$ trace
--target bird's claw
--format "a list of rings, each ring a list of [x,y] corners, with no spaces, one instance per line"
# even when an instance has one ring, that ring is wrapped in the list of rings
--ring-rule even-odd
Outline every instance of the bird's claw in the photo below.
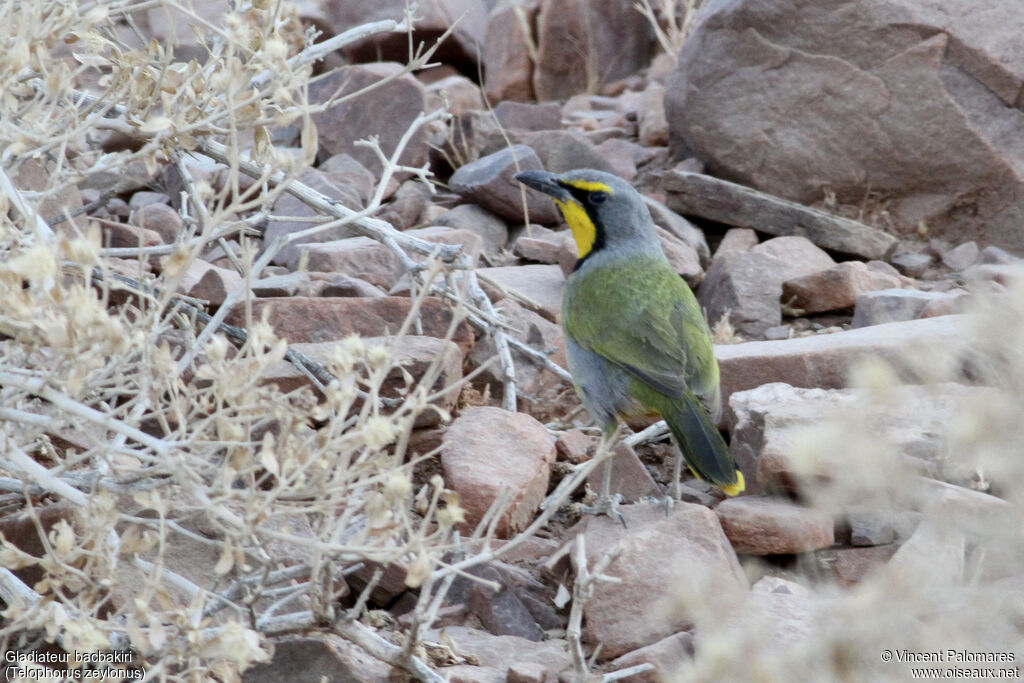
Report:
[[[579,509],[580,514],[586,514],[598,516],[604,515],[617,520],[621,523],[624,528],[628,528],[625,518],[618,509],[618,505],[623,499],[622,494],[616,494],[609,496],[602,496],[591,506],[580,506]]]

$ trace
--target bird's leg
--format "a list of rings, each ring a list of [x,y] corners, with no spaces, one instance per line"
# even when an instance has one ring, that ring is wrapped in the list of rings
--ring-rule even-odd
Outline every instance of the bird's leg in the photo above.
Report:
[[[672,500],[677,501],[681,500],[681,478],[683,459],[683,455],[680,448],[676,445],[675,450],[675,456],[673,468],[672,483],[670,489]]]
[[[618,493],[611,495],[611,484],[614,453],[605,453],[610,450],[618,435],[617,424],[614,429],[606,430],[601,444],[595,457],[605,456],[605,460],[603,464],[601,492],[598,499],[593,506],[585,506],[580,508],[580,514],[606,515],[616,519],[626,528],[627,524],[624,517],[618,509],[618,505],[622,500],[622,496]]]

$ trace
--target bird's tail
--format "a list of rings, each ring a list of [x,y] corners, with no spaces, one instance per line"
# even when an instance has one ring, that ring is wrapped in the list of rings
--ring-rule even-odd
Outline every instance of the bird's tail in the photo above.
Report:
[[[732,454],[706,409],[692,393],[687,392],[683,398],[672,401],[666,410],[660,411],[667,424],[674,439],[691,471],[699,478],[715,485],[728,495],[733,496],[742,492],[745,487],[743,475],[736,467]]]

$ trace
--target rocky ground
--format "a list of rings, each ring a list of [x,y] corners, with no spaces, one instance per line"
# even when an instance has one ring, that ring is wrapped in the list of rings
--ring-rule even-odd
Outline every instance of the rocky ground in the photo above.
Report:
[[[558,322],[561,293],[575,246],[549,199],[512,181],[520,170],[594,168],[618,174],[647,196],[665,255],[695,291],[714,330],[726,411],[722,424],[749,488],[734,500],[691,478],[671,511],[651,503],[667,486],[673,452],[663,435],[628,440],[614,451],[614,488],[623,494],[626,526],[563,506],[534,537],[454,581],[425,639],[443,650],[420,653],[447,681],[538,683],[571,678],[574,626],[597,674],[653,664],[624,680],[747,680],[720,649],[729,641],[776,673],[815,659],[801,649],[813,636],[872,660],[866,680],[903,680],[909,670],[894,664],[876,671],[879,640],[859,632],[845,643],[835,623],[859,617],[850,595],[878,606],[918,592],[906,585],[931,581],[946,591],[973,583],[994,622],[989,650],[1009,650],[1018,612],[985,594],[1020,589],[1020,542],[1005,520],[1019,519],[1013,463],[983,441],[1005,423],[963,428],[963,415],[1011,400],[1015,351],[977,341],[1015,331],[1015,306],[1005,302],[1023,273],[1020,126],[1024,62],[1006,43],[1024,18],[1015,3],[992,1],[985,17],[909,2],[711,2],[676,59],[660,50],[650,22],[627,1],[422,2],[417,38],[437,37],[464,13],[434,66],[313,114],[320,138],[316,158],[297,178],[311,191],[356,211],[372,203],[383,169],[375,152],[354,142],[374,134],[388,154],[421,112],[446,106],[452,117],[431,121],[403,142],[402,165],[431,169],[431,184],[402,171],[384,187],[378,217],[410,237],[463,248],[511,339],[516,393],[513,411],[493,328],[458,319],[449,300],[420,294],[395,250],[346,226],[286,246],[260,272],[240,273],[235,264],[247,257],[238,240],[221,241],[185,267],[176,289],[239,328],[261,318],[295,350],[325,365],[342,339],[354,334],[383,345],[415,309],[416,327],[396,345],[386,396],[436,370],[437,389],[468,380],[418,417],[408,440],[416,487],[440,473],[466,513],[460,530],[469,536],[501,496],[506,505],[492,523],[498,545],[519,537],[560,482],[597,452],[598,437],[564,374],[564,343]],[[96,181],[52,199],[43,216],[91,205],[75,222],[100,224],[106,247],[170,245],[183,230],[180,173],[173,163],[131,165],[112,196]],[[407,676],[340,635],[309,634],[276,638],[273,659],[245,673],[246,680],[361,680]],[[403,34],[367,40],[330,55],[308,95],[315,105],[395,74],[409,54]],[[388,564],[370,596],[367,623],[383,634],[402,634],[418,594],[407,582],[411,559]],[[401,13],[401,3],[325,1],[300,4],[302,18],[331,34]],[[280,193],[251,243],[260,251],[323,212],[292,194]],[[310,378],[284,359],[261,377],[284,393],[310,390]],[[108,259],[111,270],[135,277],[160,276],[169,266],[165,257]],[[614,556],[581,604],[583,620],[573,625],[569,596],[582,575]],[[224,165],[200,154],[184,159],[194,180],[218,189]],[[911,638],[905,647],[937,649],[975,643],[968,616],[946,641]],[[4,538],[31,550],[36,530],[12,513],[0,519]],[[212,570],[219,557],[184,553],[167,566],[188,576]],[[832,680],[841,656],[823,645],[809,680]],[[25,191],[42,186],[43,164],[23,164],[14,182]],[[277,149],[300,146],[298,125],[271,129]],[[372,573],[365,568],[348,576],[350,606]],[[131,144],[124,135],[106,134],[105,150]],[[247,279],[250,296],[234,304],[227,297]],[[599,472],[571,500],[591,500]],[[878,639],[905,632],[886,625]]]

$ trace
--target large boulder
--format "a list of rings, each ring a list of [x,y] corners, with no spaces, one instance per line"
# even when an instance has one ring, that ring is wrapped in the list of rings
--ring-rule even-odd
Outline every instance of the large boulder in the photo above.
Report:
[[[647,65],[654,54],[655,44],[653,30],[644,16],[637,11],[631,2],[609,2],[605,0],[542,0],[537,22],[537,39],[538,51],[533,78],[534,92],[538,100],[565,99],[574,94],[591,91],[603,85],[630,75]]]
[[[860,203],[869,191],[889,200],[887,208],[898,227],[912,228],[924,221],[931,232],[961,242],[967,237],[1024,254],[1024,142],[1008,133],[1024,125],[1020,95],[1024,73],[1024,53],[1018,48],[1024,5],[1016,0],[950,0],[940,3],[921,0],[711,0],[685,44],[667,87],[666,104],[675,150],[695,153],[713,173],[799,202],[821,200],[825,190],[834,191],[841,202]]]

